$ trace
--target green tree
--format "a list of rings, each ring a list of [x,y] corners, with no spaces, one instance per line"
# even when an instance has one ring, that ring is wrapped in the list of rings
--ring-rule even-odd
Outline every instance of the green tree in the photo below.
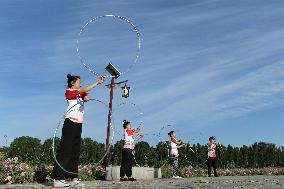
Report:
[[[123,147],[124,143],[124,140],[119,140],[121,141],[117,141],[113,146],[112,151],[112,156],[111,161],[113,165],[121,165],[121,157],[122,159],[121,151]]]
[[[246,168],[250,167],[249,166],[248,158],[249,152],[249,148],[247,146],[243,145],[240,149],[240,153],[242,157],[241,165],[239,166]]]
[[[141,166],[149,165],[150,162],[152,162],[151,159],[153,157],[149,156],[151,155],[151,150],[150,146],[147,142],[143,141],[139,142],[135,145],[135,159],[137,164]]]
[[[227,149],[224,145],[220,144],[217,144],[216,155],[217,155],[218,167],[222,168],[226,168],[227,167],[225,158],[224,154],[225,155]]]
[[[165,142],[159,142],[156,146],[156,148],[154,150],[159,161],[156,161],[155,163],[155,167],[161,167],[163,165],[168,163],[169,157],[169,149],[170,151],[169,143]]]
[[[106,152],[105,151],[105,144],[96,142],[97,141],[94,141],[95,149],[96,154],[95,152],[96,163],[101,160],[103,156],[104,156]]]
[[[81,140],[80,158],[80,164],[95,164],[99,162],[102,158],[105,153],[105,145],[92,140],[91,138],[85,138]],[[103,163],[102,161],[101,163]]]
[[[81,140],[80,157],[80,164],[92,164],[96,163],[96,147],[94,141],[90,138],[85,138]]]
[[[42,163],[40,164],[45,164],[52,165],[54,163],[54,159],[52,149],[52,139],[50,138],[51,139],[46,139],[42,145],[41,150],[41,154],[42,154],[40,162]],[[55,152],[56,154],[54,155],[57,155],[59,153],[60,139],[61,138],[56,137],[54,141]]]
[[[196,147],[195,151],[196,157],[195,165],[199,167],[204,167],[202,168],[206,167],[207,163],[206,165],[207,159],[207,154],[208,150],[207,145],[202,145],[198,143],[197,143],[195,147]]]
[[[40,164],[42,154],[41,153],[41,144],[39,139],[26,136],[22,136],[24,137],[19,137],[14,140],[11,144],[9,148],[8,156],[12,158],[14,157],[18,157],[20,161],[26,162],[31,164],[34,165]]]

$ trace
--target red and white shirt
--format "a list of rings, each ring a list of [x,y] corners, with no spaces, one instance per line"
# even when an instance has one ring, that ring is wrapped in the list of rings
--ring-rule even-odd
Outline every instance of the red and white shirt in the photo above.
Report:
[[[216,144],[208,143],[208,157],[214,157],[212,158],[216,157]]]
[[[178,156],[179,155],[178,150],[177,139],[175,137],[171,137],[170,144],[171,142],[171,147],[170,154],[173,155]]]
[[[127,148],[134,149],[134,144],[133,133],[134,135],[135,131],[130,129],[125,129],[124,132],[125,137],[125,141],[124,148]]]
[[[67,89],[65,95],[66,98],[68,103],[67,112],[66,110],[65,118],[69,118],[72,121],[78,123],[83,123],[84,107],[84,100],[83,100],[86,95],[86,93],[80,93],[78,89]]]

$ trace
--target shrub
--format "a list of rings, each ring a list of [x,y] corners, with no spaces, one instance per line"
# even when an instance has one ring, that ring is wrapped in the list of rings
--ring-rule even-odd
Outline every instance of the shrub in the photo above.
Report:
[[[79,168],[79,177],[83,180],[87,181],[96,180],[104,180],[105,178],[106,171],[100,166],[96,167],[95,167],[92,165],[80,165]]]
[[[28,182],[32,182],[33,180],[34,172],[33,170],[28,164],[19,162],[17,157],[13,158],[9,158],[7,159],[2,161],[2,172],[1,177],[2,182],[7,183],[12,184],[10,183],[17,184]]]
[[[260,175],[283,175],[284,173],[284,168],[282,167],[268,167],[266,168],[246,168],[220,169],[217,170],[219,176],[241,176]],[[207,169],[200,168],[196,168],[189,166],[190,167],[185,167],[179,170],[182,177],[203,177],[207,176]]]
[[[48,169],[44,166],[41,166],[37,167],[34,171],[34,181],[36,181],[38,183],[43,183],[47,181],[48,174],[49,176],[50,174],[50,173]]]

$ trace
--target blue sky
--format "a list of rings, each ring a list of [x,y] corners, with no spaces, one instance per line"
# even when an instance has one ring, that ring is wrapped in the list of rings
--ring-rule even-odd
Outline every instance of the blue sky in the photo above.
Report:
[[[48,1],[38,0],[25,1],[21,0],[2,0],[0,4],[0,33],[1,39],[0,50],[0,102],[1,106],[0,145],[5,145],[4,135],[8,135],[8,144],[17,136],[32,136],[43,140],[51,137],[56,125],[66,108],[64,93],[66,86],[66,74],[70,73],[81,76],[84,85],[93,81],[97,78],[82,66],[76,54],[76,45],[77,33],[86,22],[96,16],[110,14],[120,15],[130,19],[140,31],[142,40],[141,57],[136,66],[117,80],[129,80],[128,84],[131,88],[131,96],[127,99],[121,98],[120,89],[115,91],[114,106],[116,110],[114,114],[116,132],[121,133],[121,124],[123,119],[130,119],[135,125],[139,120],[143,120],[142,131],[149,134],[144,139],[154,144],[158,139],[150,134],[158,133],[164,125],[171,124],[181,139],[195,141],[206,141],[208,136],[216,135],[220,143],[239,146],[251,144],[258,141],[271,142],[284,147],[283,133],[284,111],[284,26],[284,2],[280,0],[267,1],[263,0],[241,1],[225,0],[188,0],[172,1],[152,0],[134,1],[126,0],[104,1],[81,1],[77,0],[61,1],[52,0]],[[127,24],[114,19],[106,19],[92,24],[86,29],[80,43],[80,49],[88,64],[101,74],[109,60],[123,71],[130,65],[134,57],[136,42],[135,34]],[[104,143],[107,108],[96,102],[89,102],[86,106],[86,112],[83,137],[90,137]],[[108,102],[108,90],[102,85],[92,91],[92,97]],[[116,134],[116,140],[120,138],[120,134]],[[164,134],[162,139],[167,139]],[[132,101],[136,106],[131,105]]]

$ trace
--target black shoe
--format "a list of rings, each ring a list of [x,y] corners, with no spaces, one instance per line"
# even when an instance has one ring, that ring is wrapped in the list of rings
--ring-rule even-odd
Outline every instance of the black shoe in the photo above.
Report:
[[[137,181],[135,178],[131,177],[132,178],[128,178],[128,181]]]
[[[119,181],[123,181],[121,182],[126,181],[128,180],[128,179],[124,177],[119,179],[121,180]]]

